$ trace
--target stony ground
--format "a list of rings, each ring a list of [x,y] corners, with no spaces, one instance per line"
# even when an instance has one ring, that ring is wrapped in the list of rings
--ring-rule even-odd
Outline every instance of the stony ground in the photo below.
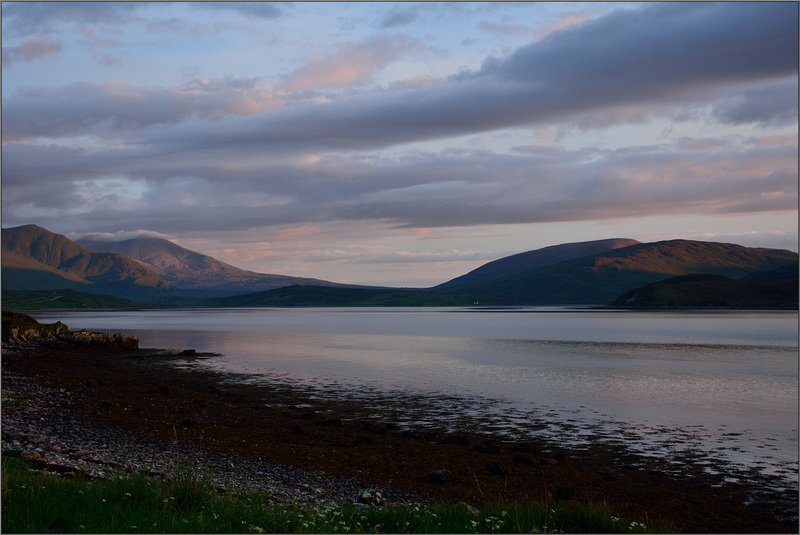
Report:
[[[208,468],[220,488],[240,487],[258,489],[272,502],[357,502],[360,489],[378,489],[390,503],[463,502],[478,506],[491,501],[588,500],[607,503],[616,511],[641,522],[663,519],[686,532],[797,532],[797,495],[763,490],[756,478],[748,485],[726,483],[724,476],[710,476],[687,459],[651,459],[602,443],[577,451],[550,442],[514,442],[468,429],[456,434],[428,428],[413,429],[399,426],[389,415],[371,411],[367,401],[332,401],[288,385],[259,385],[238,383],[213,372],[173,366],[174,357],[154,350],[119,353],[59,351],[32,348],[3,351],[3,450],[18,450],[41,467],[63,472],[78,470],[98,478],[117,470],[142,470],[169,474],[177,461]],[[397,399],[398,408],[410,401]]]

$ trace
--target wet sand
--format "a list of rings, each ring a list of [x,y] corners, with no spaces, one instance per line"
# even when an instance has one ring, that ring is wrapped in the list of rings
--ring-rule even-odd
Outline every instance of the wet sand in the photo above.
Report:
[[[3,370],[68,393],[70,402],[53,409],[80,413],[88,426],[93,422],[119,429],[145,440],[175,443],[216,454],[299,468],[303,471],[363,481],[363,487],[378,486],[397,489],[397,496],[418,496],[423,500],[450,503],[464,502],[475,506],[499,500],[511,502],[571,500],[590,500],[607,504],[615,511],[643,523],[664,519],[681,532],[797,532],[798,493],[773,489],[767,476],[755,473],[750,480],[726,477],[722,465],[711,471],[690,453],[671,454],[670,458],[640,455],[623,446],[599,440],[577,449],[551,438],[546,441],[517,441],[497,435],[476,421],[474,426],[464,425],[456,432],[398,423],[397,414],[441,410],[448,400],[398,396],[389,409],[385,399],[371,404],[368,396],[345,396],[336,399],[320,396],[311,388],[285,383],[249,384],[234,376],[183,365],[188,356],[147,349],[124,353],[63,351],[32,349],[3,352]],[[448,470],[447,482],[433,482],[430,472]]]

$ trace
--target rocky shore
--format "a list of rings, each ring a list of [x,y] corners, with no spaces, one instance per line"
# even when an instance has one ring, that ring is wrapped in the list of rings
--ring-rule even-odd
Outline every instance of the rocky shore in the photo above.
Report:
[[[235,488],[262,492],[270,502],[279,504],[367,503],[421,504],[423,499],[412,494],[375,486],[365,487],[363,483],[352,479],[326,476],[320,472],[308,472],[295,467],[278,465],[236,454],[226,454],[152,437],[140,436],[95,420],[87,420],[86,414],[77,409],[74,395],[66,390],[45,387],[30,379],[4,370],[2,379],[3,397],[3,453],[17,455],[32,462],[35,469],[70,476],[101,478],[137,473],[169,478],[178,470],[191,469],[200,477],[209,477],[221,493]]]
[[[5,339],[3,351],[3,450],[30,458],[37,467],[63,473],[79,473],[101,478],[115,471],[143,471],[170,475],[177,462],[210,472],[220,490],[235,487],[257,489],[275,503],[333,501],[345,504],[377,500],[387,503],[464,502],[476,506],[500,500],[507,502],[585,500],[608,504],[615,511],[643,523],[662,518],[684,532],[798,532],[796,493],[764,490],[755,475],[749,483],[729,482],[723,475],[710,475],[687,458],[662,459],[643,456],[601,443],[577,451],[554,443],[509,441],[477,429],[454,433],[423,427],[416,429],[399,426],[389,415],[369,410],[368,401],[324,399],[288,384],[257,384],[185,364],[188,358],[210,358],[214,356],[97,345],[23,341],[17,332],[17,340]],[[409,401],[397,399],[398,407]]]

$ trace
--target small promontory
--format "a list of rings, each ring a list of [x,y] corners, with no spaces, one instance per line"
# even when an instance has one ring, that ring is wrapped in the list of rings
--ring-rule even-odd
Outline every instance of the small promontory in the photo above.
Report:
[[[2,311],[2,345],[4,349],[17,349],[35,347],[47,348],[54,347],[63,349],[119,351],[137,350],[139,341],[137,337],[126,333],[98,333],[85,330],[73,331],[71,327],[59,321],[54,324],[41,324],[33,318],[27,315],[14,312]]]

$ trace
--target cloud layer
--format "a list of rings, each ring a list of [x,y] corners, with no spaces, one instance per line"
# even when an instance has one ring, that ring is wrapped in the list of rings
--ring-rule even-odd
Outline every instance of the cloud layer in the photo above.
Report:
[[[375,31],[359,40],[343,40],[322,51],[298,54],[301,62],[273,77],[233,75],[187,79],[174,85],[110,78],[103,81],[74,80],[58,85],[30,82],[3,93],[3,225],[57,221],[77,232],[146,228],[168,234],[228,230],[266,229],[331,221],[378,222],[386,228],[428,228],[597,220],[669,214],[765,213],[797,210],[798,12],[797,3],[744,3],[666,3],[624,7],[595,18],[572,12],[537,26],[483,21],[474,24],[486,37],[506,33],[539,40],[482,58],[475,66],[433,76],[409,70],[410,61],[434,61],[447,53],[407,30],[420,23],[421,13],[395,5],[374,19]],[[155,19],[143,17],[149,5],[60,5],[51,11],[15,4],[3,6],[4,19],[12,19],[19,44],[3,46],[4,75],[14,77],[14,69],[66,53],[57,29],[71,23],[85,28],[124,24],[125,16],[157,33]],[[220,11],[277,24],[291,16],[292,6],[241,3],[197,6],[197,12]],[[163,15],[159,24],[184,24]],[[581,143],[587,139],[608,139],[607,143]],[[36,29],[51,29],[50,35],[35,35]],[[624,132],[641,130],[632,141]]]

